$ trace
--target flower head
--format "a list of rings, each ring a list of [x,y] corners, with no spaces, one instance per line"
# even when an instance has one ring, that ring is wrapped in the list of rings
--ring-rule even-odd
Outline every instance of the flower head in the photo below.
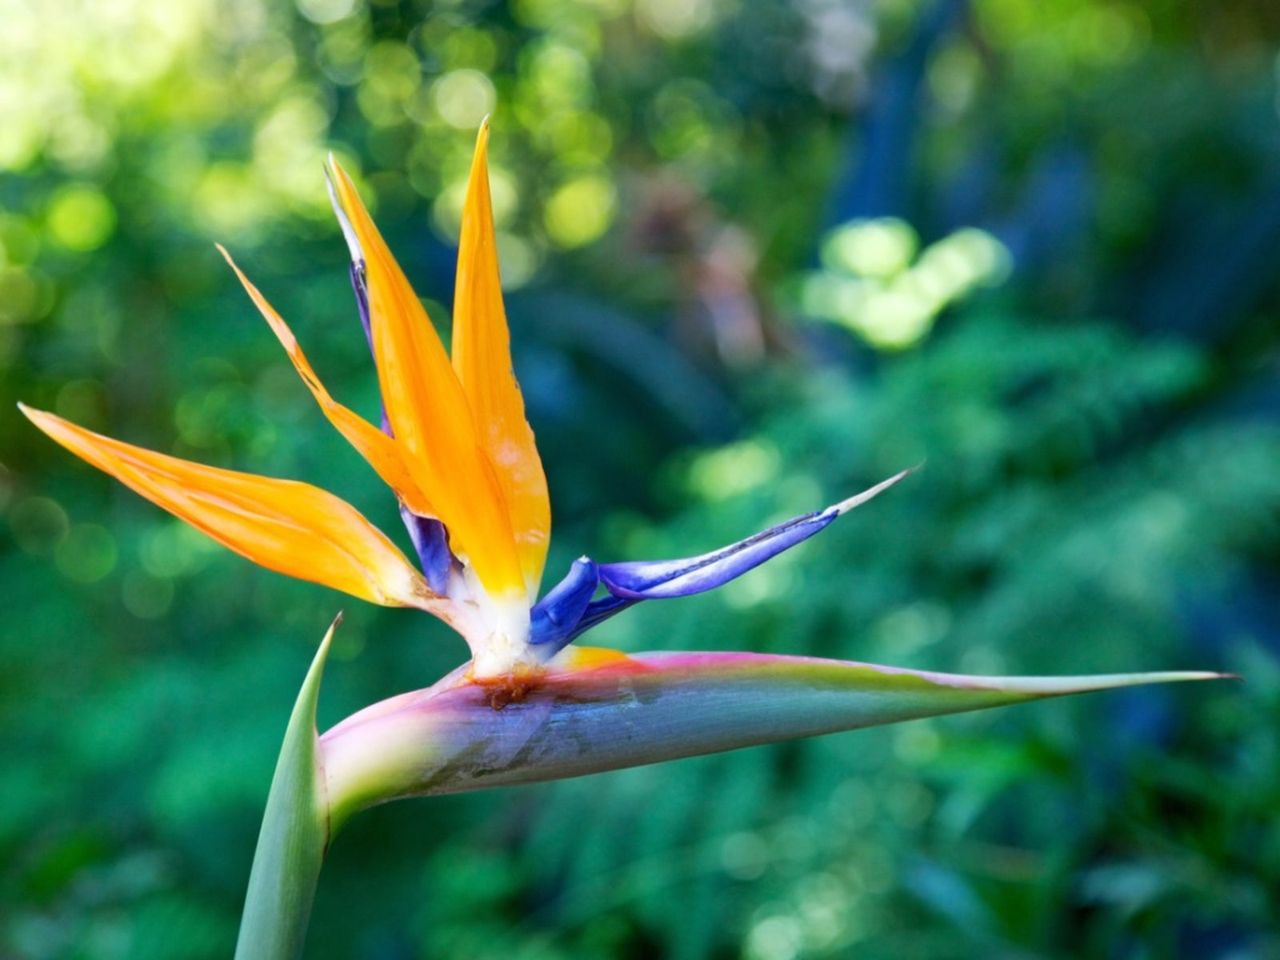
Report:
[[[803,540],[904,477],[907,470],[839,504],[787,521],[727,547],[683,560],[600,564],[583,556],[556,587],[537,599],[550,537],[550,506],[545,476],[513,369],[501,287],[487,171],[488,122],[479,131],[463,211],[457,265],[451,350],[447,352],[421,303],[370,216],[349,176],[335,160],[327,170],[332,201],[351,255],[351,276],[359,314],[377,371],[383,408],[379,427],[335,400],[317,376],[285,320],[219,246],[326,417],[394,492],[420,564],[416,569],[393,543],[348,503],[312,485],[196,464],[101,436],[52,414],[21,406],[32,422],[59,443],[224,545],[269,569],[317,582],[381,605],[415,607],[438,616],[460,632],[472,650],[471,678],[486,681],[534,675],[582,632],[641,600],[684,596],[717,587]]]

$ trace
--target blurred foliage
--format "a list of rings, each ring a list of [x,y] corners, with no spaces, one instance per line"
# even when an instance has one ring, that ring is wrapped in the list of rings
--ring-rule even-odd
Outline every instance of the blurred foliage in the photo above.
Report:
[[[228,955],[278,740],[312,648],[338,605],[348,606],[321,708],[327,723],[374,699],[428,684],[462,657],[461,642],[409,612],[368,609],[250,567],[53,448],[13,411],[19,397],[115,435],[192,458],[323,483],[399,536],[393,504],[327,427],[210,245],[223,240],[285,313],[335,394],[371,412],[377,389],[349,304],[342,240],[327,211],[320,161],[331,148],[353,167],[438,323],[446,319],[461,188],[478,119],[494,115],[493,183],[519,371],[548,469],[557,521],[551,571],[585,551],[603,559],[693,554],[925,460],[921,474],[804,547],[715,595],[637,608],[602,628],[593,642],[640,648],[734,648],[818,654],[971,672],[1054,673],[1181,667],[1238,670],[1241,684],[1120,694],[826,738],[534,788],[395,805],[359,817],[333,847],[318,899],[309,956],[529,958],[947,956],[1243,957],[1279,954],[1280,854],[1273,817],[1280,806],[1280,385],[1278,10],[1265,0],[1196,4],[1110,0],[662,0],[45,2],[0,0],[0,566],[9,614],[0,630],[0,956],[213,958]],[[864,300],[803,296],[817,276]],[[859,310],[869,291],[889,326]]]
[[[998,285],[1008,271],[1008,252],[992,235],[972,227],[958,230],[920,250],[918,237],[910,225],[894,217],[849,222],[831,233],[822,246],[822,269],[803,278],[797,294],[801,312],[848,327],[875,346],[888,349],[909,347],[927,335],[940,312],[967,296],[975,287]]]

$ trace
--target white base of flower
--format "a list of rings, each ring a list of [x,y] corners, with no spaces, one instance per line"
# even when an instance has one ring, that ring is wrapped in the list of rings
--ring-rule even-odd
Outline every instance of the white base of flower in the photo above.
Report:
[[[528,643],[526,630],[525,639],[514,639],[503,632],[491,633],[477,649],[473,648],[472,676],[477,679],[488,679],[522,674],[541,668],[542,663]]]
[[[543,662],[530,644],[530,616],[528,600],[524,595],[499,598],[489,596],[467,568],[464,573],[469,597],[463,604],[471,615],[463,632],[472,653],[473,661],[470,673],[475,679],[491,679],[515,675],[539,669]]]

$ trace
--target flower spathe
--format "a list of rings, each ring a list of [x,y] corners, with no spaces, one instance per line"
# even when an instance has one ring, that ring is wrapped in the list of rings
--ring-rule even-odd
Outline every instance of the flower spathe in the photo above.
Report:
[[[1049,677],[989,677],[960,675],[809,657],[731,652],[648,652],[625,656],[614,651],[572,646],[550,662],[538,685],[506,709],[493,710],[492,693],[469,682],[462,668],[427,689],[402,694],[353,714],[319,738],[330,828],[336,830],[351,814],[372,805],[403,797],[442,794],[559,779],[780,741],[920,718],[1022,703],[1037,699],[1148,684],[1212,679],[1217,674],[1185,672]]]
[[[446,350],[420,301],[369,214],[347,172],[332,159],[327,172],[333,205],[352,257],[351,273],[359,313],[371,349],[382,398],[382,424],[375,425],[335,399],[320,380],[286,321],[222,248],[218,246],[324,414],[395,494],[419,559],[421,570],[351,505],[309,484],[196,464],[96,434],[47,412],[19,405],[32,422],[57,442],[224,545],[269,569],[325,585],[378,604],[419,608],[445,620],[465,638],[472,652],[471,677],[486,679],[539,673],[556,653],[586,630],[641,600],[683,596],[714,588],[820,531],[838,516],[899,481],[905,471],[840,504],[786,522],[727,547],[685,560],[599,564],[585,556],[541,600],[537,599],[550,538],[550,508],[546,479],[513,369],[501,287],[487,171],[488,121],[479,131],[464,204],[458,253],[451,351]]]

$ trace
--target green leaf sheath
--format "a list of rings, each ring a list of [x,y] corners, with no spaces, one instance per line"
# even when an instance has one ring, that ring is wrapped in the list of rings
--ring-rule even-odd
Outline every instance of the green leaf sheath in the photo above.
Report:
[[[273,778],[253,862],[235,955],[236,960],[284,960],[301,955],[316,886],[329,836],[328,819],[316,728],[316,707],[325,662],[338,618],[328,631],[315,656],[291,715]]]

